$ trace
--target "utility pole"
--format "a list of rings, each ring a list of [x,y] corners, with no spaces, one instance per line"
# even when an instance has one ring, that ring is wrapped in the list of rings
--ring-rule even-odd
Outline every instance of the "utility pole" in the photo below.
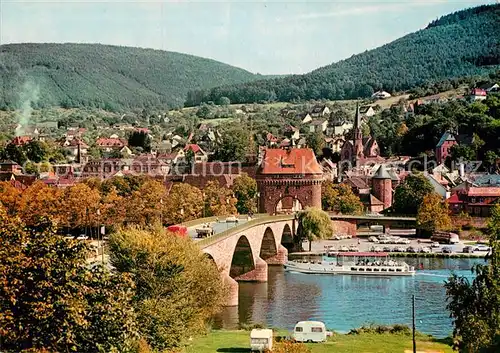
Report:
[[[415,329],[416,331],[415,322],[415,296],[413,293],[412,298],[412,333],[413,349],[413,353],[416,353],[416,346]]]

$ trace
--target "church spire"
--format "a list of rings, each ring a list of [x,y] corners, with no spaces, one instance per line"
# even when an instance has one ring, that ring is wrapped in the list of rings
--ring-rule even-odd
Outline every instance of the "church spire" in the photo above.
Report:
[[[361,120],[359,112],[359,103],[357,100],[356,105],[356,110],[354,124],[354,130],[360,129],[361,127]]]

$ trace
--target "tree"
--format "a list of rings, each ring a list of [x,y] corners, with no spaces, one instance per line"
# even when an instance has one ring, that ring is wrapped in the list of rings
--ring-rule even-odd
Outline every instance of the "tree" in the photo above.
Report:
[[[67,352],[72,351],[93,353],[114,351],[131,352],[136,339],[135,316],[132,304],[132,290],[135,284],[125,275],[114,275],[101,266],[90,268],[85,260],[89,249],[85,243],[73,240],[67,240],[55,233],[55,228],[48,221],[40,222],[36,229],[29,228],[17,218],[8,217],[5,211],[0,207],[0,304],[0,335],[3,349],[9,352],[19,352],[26,349],[43,350],[54,352]]]
[[[13,215],[17,214],[19,207],[21,199],[21,191],[17,188],[9,181],[2,181],[0,184],[0,203],[4,208],[9,215]]]
[[[307,208],[307,209],[299,213],[298,217],[299,223],[298,232],[299,238],[303,239],[307,239],[309,242],[309,251],[311,251],[312,241],[319,239],[325,239],[329,238],[332,234],[333,230],[331,221],[329,215],[325,212],[318,208]]]
[[[220,216],[234,214],[237,212],[236,205],[237,200],[235,199],[231,190],[224,187],[221,187],[217,181],[209,181],[205,187],[203,191],[204,199],[204,216],[208,217],[213,216]]]
[[[213,158],[215,160],[224,162],[235,161],[244,161],[247,152],[249,147],[250,141],[250,136],[249,131],[244,129],[240,127],[234,127],[225,131],[223,135],[222,141],[216,146]]]
[[[417,219],[417,226],[421,229],[430,233],[437,231],[444,231],[451,230],[452,224],[447,203],[443,201],[441,196],[434,192],[425,195],[418,210]]]
[[[125,207],[126,200],[118,194],[114,186],[106,195],[102,195],[101,206],[101,221],[104,225],[109,226],[116,227],[122,225],[125,220],[126,216],[126,205]]]
[[[62,190],[58,188],[54,188],[47,186],[43,181],[37,181],[23,192],[21,198],[19,205],[19,215],[26,224],[32,226],[37,224],[44,219],[50,219],[57,223],[64,219],[64,209],[62,206]]]
[[[98,211],[100,206],[100,194],[98,190],[92,189],[87,185],[83,183],[79,183],[64,190],[64,195],[61,199],[61,213],[62,215],[60,220],[61,224],[73,229],[88,227],[93,227],[97,226]]]
[[[394,212],[401,214],[417,214],[419,207],[423,200],[424,196],[434,191],[431,183],[427,180],[423,174],[409,174],[406,178],[395,190],[394,201],[393,206]]]
[[[226,291],[217,268],[214,263],[204,255],[196,244],[189,239],[177,236],[158,227],[145,230],[134,228],[122,230],[112,235],[110,241],[111,263],[119,272],[131,275],[135,283],[134,307],[137,313],[141,333],[151,347],[161,350],[178,347],[186,342],[189,337],[205,330],[206,321],[219,311],[223,303]]]
[[[345,184],[335,184],[331,181],[325,181],[322,185],[322,208],[327,211],[332,211],[344,214],[358,214],[362,212],[363,206],[358,196],[354,194],[351,187]]]
[[[324,136],[322,132],[316,132],[308,135],[306,139],[308,147],[312,149],[314,151],[315,155],[319,155],[323,152],[322,151],[325,146],[325,141]]]
[[[204,203],[202,192],[197,188],[188,184],[182,183],[173,185],[165,203],[164,214],[166,223],[171,224],[175,224],[201,217]]]
[[[477,264],[472,268],[472,272],[475,276],[471,283],[467,277],[463,277],[453,274],[445,284],[448,301],[447,307],[453,320],[454,328],[454,337],[461,352],[482,353],[492,353],[500,351],[500,228],[500,205],[496,205],[492,211],[492,215],[488,224],[488,229],[490,240],[491,254],[487,265]]]
[[[152,224],[159,222],[162,220],[164,209],[163,202],[167,197],[165,186],[160,182],[153,180],[148,180],[137,190],[133,191],[127,202],[127,222],[139,224],[143,225]]]
[[[219,100],[219,105],[226,106],[230,105],[231,103],[230,99],[227,97],[221,97]]]
[[[257,184],[254,178],[249,177],[247,173],[243,173],[234,179],[232,187],[233,193],[237,200],[236,207],[239,214],[246,214],[250,212],[256,212]]]
[[[145,152],[150,152],[151,150],[151,138],[149,134],[145,132],[141,131],[136,131],[132,132],[128,139],[128,145],[132,147],[137,147],[141,148]]]

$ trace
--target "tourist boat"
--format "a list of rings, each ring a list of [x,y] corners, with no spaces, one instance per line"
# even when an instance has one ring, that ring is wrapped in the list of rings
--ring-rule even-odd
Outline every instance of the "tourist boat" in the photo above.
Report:
[[[380,252],[346,252],[337,254],[335,262],[327,262],[323,261],[313,262],[288,261],[284,266],[287,271],[311,274],[355,275],[376,276],[411,276],[415,275],[415,268],[403,262],[390,259],[388,253]]]

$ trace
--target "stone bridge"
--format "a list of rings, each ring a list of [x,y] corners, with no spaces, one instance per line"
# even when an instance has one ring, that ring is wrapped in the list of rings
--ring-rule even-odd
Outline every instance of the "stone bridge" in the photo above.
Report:
[[[292,249],[297,242],[296,233],[298,225],[294,215],[260,216],[243,224],[226,230],[213,236],[197,242],[204,253],[215,262],[220,271],[222,276],[230,291],[227,302],[228,306],[238,305],[238,281],[250,281],[263,282],[267,281],[269,265],[282,265],[287,261],[288,251]],[[388,217],[367,215],[363,216],[335,215],[331,216],[334,233],[340,233],[356,235],[356,229],[359,224],[381,224],[387,229],[394,224],[406,224],[413,225],[416,218]]]
[[[297,225],[293,215],[269,216],[260,217],[209,238],[204,239],[198,243],[203,252],[216,263],[221,272],[224,281],[230,289],[227,306],[238,305],[238,281],[249,281],[266,282],[268,274],[268,265],[283,265],[287,260],[288,250],[293,248]]]

